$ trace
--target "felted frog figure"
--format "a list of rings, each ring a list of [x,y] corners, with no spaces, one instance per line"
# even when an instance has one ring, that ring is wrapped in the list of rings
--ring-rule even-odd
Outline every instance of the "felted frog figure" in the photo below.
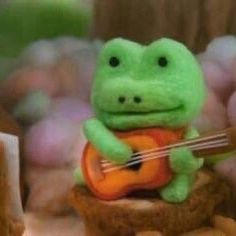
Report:
[[[205,87],[201,70],[195,58],[187,48],[182,44],[171,39],[164,38],[156,41],[146,46],[127,40],[121,38],[117,38],[106,43],[101,52],[96,72],[92,91],[91,100],[96,116],[86,121],[84,125],[84,133],[90,143],[108,160],[116,164],[123,164],[128,162],[132,155],[133,151],[131,147],[116,137],[115,132],[125,133],[134,131],[137,132],[151,129],[157,139],[162,139],[166,137],[158,133],[162,131],[165,135],[165,130],[171,130],[175,133],[182,133],[179,137],[181,140],[193,138],[199,135],[191,125],[192,120],[197,116],[203,105],[205,97]],[[186,146],[171,149],[168,158],[168,164],[173,174],[172,178],[163,186],[158,189],[161,197],[166,201],[176,203],[184,201],[189,195],[198,169],[202,167],[203,163],[203,158],[196,158],[188,147]],[[75,173],[75,177],[77,182],[81,184],[84,180],[80,169],[78,168]]]

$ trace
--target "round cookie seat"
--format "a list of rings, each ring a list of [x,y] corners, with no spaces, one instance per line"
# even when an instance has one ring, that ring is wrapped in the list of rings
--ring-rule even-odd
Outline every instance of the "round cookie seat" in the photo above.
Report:
[[[86,230],[86,236],[134,236],[138,233],[148,231],[158,231],[162,233],[166,236],[171,236],[176,235],[196,229],[203,226],[206,226],[214,214],[227,211],[231,197],[230,189],[225,182],[212,172],[203,170],[199,172],[191,195],[185,202],[178,204],[173,204],[165,202],[159,198],[157,191],[147,194],[143,192],[143,197],[138,194],[114,201],[103,201],[96,198],[87,188],[76,185],[73,189],[69,197],[71,204],[81,216],[84,221]]]

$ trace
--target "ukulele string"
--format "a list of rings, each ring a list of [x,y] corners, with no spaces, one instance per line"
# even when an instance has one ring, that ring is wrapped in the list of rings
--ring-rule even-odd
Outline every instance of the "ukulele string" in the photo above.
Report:
[[[142,156],[142,158],[145,158],[151,156],[149,155],[158,154],[166,153],[164,152],[173,148],[177,147],[179,146],[174,145],[170,145],[163,148],[155,149],[155,151],[149,153],[145,152],[139,152],[141,153],[145,153]],[[200,145],[215,144],[217,144],[224,141],[229,141],[225,138],[221,138],[221,139],[209,141],[201,144],[196,143],[192,144],[196,146]],[[107,167],[112,166],[115,164],[111,162],[106,161],[108,162],[102,163],[102,167]],[[137,160],[141,159],[140,158],[140,157],[136,155],[138,157],[132,158],[134,155],[132,157],[131,155],[132,161]],[[190,145],[187,146],[190,147]],[[146,153],[148,154],[145,154]]]
[[[154,148],[147,150],[139,152],[134,153],[131,157],[131,158],[134,157],[141,155],[143,156],[143,155],[151,152],[151,153],[156,151],[160,151],[171,148],[174,148],[190,144],[195,143],[201,142],[213,139],[221,138],[225,138],[226,136],[226,134],[224,133],[220,134],[219,134],[206,137],[198,139],[197,142],[194,138],[194,140],[189,140],[184,142],[173,144],[168,145],[163,147],[155,148]],[[101,162],[104,163],[111,163],[108,160],[102,159]]]
[[[107,173],[122,169],[126,168],[133,165],[141,163],[152,160],[166,157],[168,155],[164,155],[160,156],[155,156],[148,158],[147,158],[143,160],[138,160],[134,162],[131,162],[123,166],[119,166],[111,168],[109,168],[103,171],[103,173]],[[226,145],[224,144],[220,144],[222,145],[213,146],[209,145],[209,148],[214,147],[212,148],[217,147],[222,147]],[[191,149],[194,150],[198,150],[197,148],[193,148],[195,149]]]
[[[143,159],[141,159],[129,162],[126,164],[122,166],[120,166],[110,167],[103,170],[103,173],[107,173],[113,171],[119,170],[137,164],[151,160],[157,159],[165,157],[167,157],[168,153],[168,151],[166,151],[166,152],[159,155],[150,155],[150,156]],[[201,150],[203,148],[214,148],[223,147],[228,145],[228,142],[221,142],[223,143],[213,144],[206,144],[198,146],[199,145],[192,145],[195,147],[191,147],[191,150],[195,151],[197,150]]]
[[[133,165],[141,163],[152,160],[167,157],[168,152],[167,154],[166,152],[166,155],[162,155],[158,156],[155,155],[151,157],[140,160],[135,160],[137,161],[127,163],[126,165],[113,167],[112,168],[108,168],[103,171],[103,173],[107,173],[118,170],[126,168]],[[223,144],[215,145],[209,145],[208,148],[211,148],[222,147],[229,144],[225,143],[221,143]],[[199,150],[198,148],[194,148],[191,150]]]
[[[205,148],[209,148],[209,144],[211,148],[212,147],[219,147],[213,145],[228,145],[228,143],[226,139],[225,140],[211,141],[209,141],[205,143],[198,145],[200,144],[194,144],[190,146],[187,146],[192,149],[194,148],[198,148],[201,149]],[[142,160],[145,160],[147,158],[157,156],[157,155],[162,157],[163,155],[166,156],[170,151],[170,149],[167,149],[167,150],[160,152],[154,152],[151,154],[146,155],[142,156]],[[111,167],[109,166],[114,167],[114,163],[109,162],[111,163],[109,165],[105,164],[102,164],[102,168]],[[141,158],[139,157],[140,158],[135,158],[131,159],[128,163],[129,164],[135,161],[140,161]],[[199,149],[195,149],[197,150]]]

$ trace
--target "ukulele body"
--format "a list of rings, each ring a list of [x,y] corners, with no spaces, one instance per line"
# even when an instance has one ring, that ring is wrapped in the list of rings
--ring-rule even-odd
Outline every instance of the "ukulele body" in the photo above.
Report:
[[[88,142],[85,148],[82,159],[82,168],[85,179],[91,191],[99,198],[105,200],[114,200],[127,194],[135,190],[146,189],[153,189],[161,187],[169,183],[172,178],[172,173],[167,156],[150,160],[145,160],[146,158],[155,157],[156,153],[149,152],[142,155],[135,156],[141,162],[137,164],[108,172],[103,172],[108,168],[120,167],[115,164],[109,163],[109,166],[103,167],[101,163],[104,157]],[[115,133],[120,140],[128,144],[132,149],[134,153],[142,152],[161,147],[180,141],[184,135],[184,129],[171,130],[159,128],[151,128],[147,129],[143,129],[126,132],[119,132]]]

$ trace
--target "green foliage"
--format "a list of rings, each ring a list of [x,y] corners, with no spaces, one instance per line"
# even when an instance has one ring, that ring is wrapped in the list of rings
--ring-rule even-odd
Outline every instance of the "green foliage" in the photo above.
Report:
[[[5,56],[9,57],[17,55],[22,48],[26,46],[31,42],[43,38],[50,38],[64,35],[81,36],[85,36],[87,32],[91,17],[91,12],[77,0],[40,0],[36,1],[28,0],[13,0],[10,4],[0,5],[0,56]]]

